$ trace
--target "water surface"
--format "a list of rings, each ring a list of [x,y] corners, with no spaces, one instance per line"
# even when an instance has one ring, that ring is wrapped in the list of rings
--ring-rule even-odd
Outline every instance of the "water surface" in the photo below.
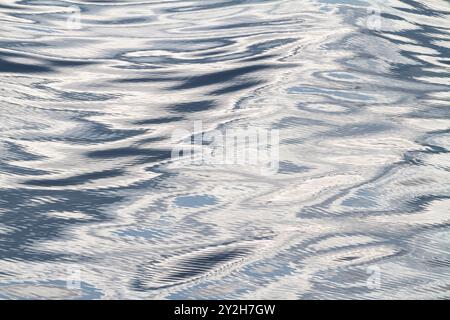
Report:
[[[62,1],[3,0],[0,9],[0,298],[165,299],[322,299],[345,298],[374,299],[448,299],[450,290],[450,2],[443,0],[399,0],[377,1],[314,0]],[[216,166],[186,165],[171,158],[174,129],[192,130],[194,121],[202,121],[204,133],[231,128],[260,127],[280,130],[279,173],[265,176],[244,166]]]

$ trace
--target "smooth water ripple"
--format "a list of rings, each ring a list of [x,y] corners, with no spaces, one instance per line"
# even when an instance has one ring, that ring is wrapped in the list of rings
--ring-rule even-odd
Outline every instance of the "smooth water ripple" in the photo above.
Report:
[[[333,299],[337,298],[382,299],[449,299],[450,277],[450,3],[445,0],[223,0],[61,1],[3,0],[0,9],[0,298],[163,299]],[[279,172],[268,176],[241,166],[187,166],[172,157],[174,130],[192,130],[194,122],[202,120],[202,132],[254,126],[280,130]],[[379,282],[368,283],[377,275]]]

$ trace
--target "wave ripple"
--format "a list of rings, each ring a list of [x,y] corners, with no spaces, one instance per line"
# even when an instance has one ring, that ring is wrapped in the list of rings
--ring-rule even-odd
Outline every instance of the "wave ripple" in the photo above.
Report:
[[[104,298],[168,299],[183,298],[318,299],[351,298],[449,299],[450,280],[450,143],[450,4],[443,0],[282,0],[58,1],[4,0],[0,7],[0,298],[52,298],[89,299]],[[261,127],[280,130],[279,172],[267,177],[242,167],[186,166],[170,157],[175,143],[171,134],[178,129],[190,130],[197,120],[202,120],[204,132],[246,127]],[[367,285],[375,271],[379,277],[375,287]]]

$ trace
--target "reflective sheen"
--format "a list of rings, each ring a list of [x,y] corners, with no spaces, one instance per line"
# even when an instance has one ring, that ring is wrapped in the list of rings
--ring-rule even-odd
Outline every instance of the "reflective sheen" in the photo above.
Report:
[[[60,1],[2,0],[0,12],[0,298],[63,299],[324,299],[347,298],[374,299],[450,299],[450,2],[443,0],[176,0]],[[204,132],[219,129],[260,126],[280,130],[280,161],[278,174],[265,176],[241,166],[187,166],[171,158],[174,129],[191,130],[196,120],[202,120]]]

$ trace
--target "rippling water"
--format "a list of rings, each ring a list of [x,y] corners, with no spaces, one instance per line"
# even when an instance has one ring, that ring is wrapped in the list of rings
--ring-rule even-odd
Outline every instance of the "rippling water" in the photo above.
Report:
[[[223,298],[323,299],[338,298],[450,298],[450,1],[441,0],[391,0],[387,1],[329,0],[231,0],[111,1],[3,0],[0,6],[0,298],[132,298],[136,299]],[[261,127],[279,130],[279,171],[272,175],[262,175],[243,166],[216,166],[184,165],[171,157],[174,129],[192,130],[193,122],[202,120],[204,133],[218,128]]]

